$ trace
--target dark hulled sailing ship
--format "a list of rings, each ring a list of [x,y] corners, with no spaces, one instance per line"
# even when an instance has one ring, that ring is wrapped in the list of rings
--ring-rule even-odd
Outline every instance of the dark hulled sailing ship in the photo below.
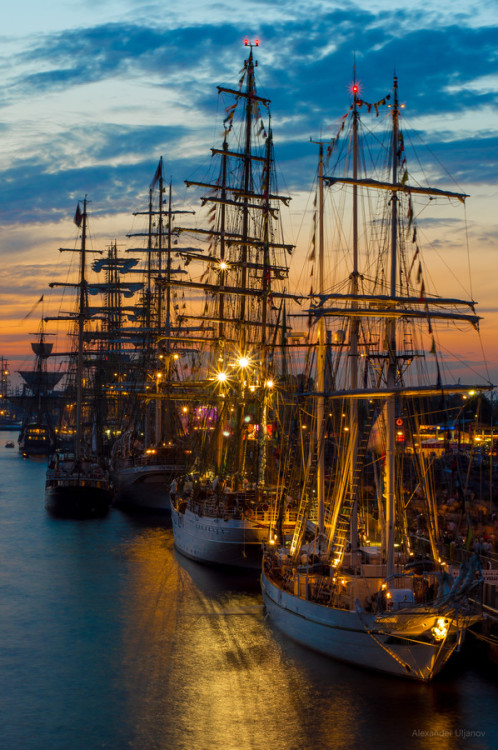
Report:
[[[180,358],[186,351],[179,337],[182,330],[174,285],[178,276],[186,272],[172,261],[177,249],[172,245],[178,236],[174,226],[175,216],[191,212],[178,209],[173,205],[172,186],[166,187],[163,176],[163,161],[161,157],[149,190],[148,209],[134,214],[147,217],[147,229],[143,232],[129,234],[128,237],[146,237],[146,246],[130,248],[128,252],[145,254],[145,269],[136,271],[141,274],[141,297],[135,305],[131,320],[132,326],[121,331],[133,343],[134,352],[128,368],[128,386],[129,396],[121,423],[120,436],[115,442],[112,450],[111,463],[113,478],[116,485],[116,503],[130,510],[146,510],[170,514],[169,489],[174,477],[185,470],[186,436],[180,410],[185,398],[186,385],[181,381]]]
[[[31,343],[32,350],[35,355],[35,362],[33,370],[23,370],[19,372],[25,383],[22,395],[19,399],[24,411],[23,419],[20,434],[18,440],[19,450],[24,456],[37,455],[49,455],[55,450],[57,442],[53,415],[59,412],[62,402],[62,394],[54,392],[56,387],[63,377],[65,373],[47,369],[47,365],[53,349],[53,344],[46,340],[48,335],[44,328],[43,318],[35,341]]]
[[[79,280],[72,284],[53,282],[51,286],[71,286],[77,292],[77,308],[72,315],[45,320],[65,320],[70,321],[74,344],[69,361],[70,380],[74,401],[70,422],[74,436],[72,450],[57,451],[52,455],[47,472],[45,488],[45,503],[48,513],[63,518],[90,518],[107,515],[112,497],[112,487],[104,455],[98,453],[92,437],[101,433],[100,425],[94,424],[95,396],[89,386],[92,381],[92,366],[91,355],[85,348],[85,329],[91,316],[88,300],[88,282],[86,277],[87,255],[87,201],[85,197],[81,211],[79,202],[74,220],[81,232],[81,244],[79,250]]]

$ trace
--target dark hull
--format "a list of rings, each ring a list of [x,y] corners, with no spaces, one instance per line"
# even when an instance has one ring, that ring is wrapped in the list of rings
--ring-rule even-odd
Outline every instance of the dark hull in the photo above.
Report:
[[[169,490],[172,480],[184,470],[184,466],[166,465],[147,465],[145,466],[134,466],[116,470],[112,476],[116,489],[116,505],[129,511],[162,513],[169,516],[171,512]]]
[[[161,513],[165,515],[171,515],[170,501],[168,488],[171,480],[160,484],[153,484],[140,481],[121,487],[118,483],[115,504],[119,507],[128,510]]]
[[[108,489],[89,486],[75,485],[71,486],[55,486],[47,487],[45,491],[45,508],[53,517],[73,519],[100,518],[107,515],[111,501],[111,493]]]
[[[37,445],[31,445],[24,447],[20,446],[18,451],[25,456],[36,455],[42,455],[49,456],[53,451],[54,445],[50,443],[45,443]]]
[[[115,503],[117,507],[127,511],[139,513],[146,513],[151,512],[160,514],[167,516],[171,516],[171,509],[165,505],[164,498],[164,494],[159,496],[153,496],[149,493],[145,493],[134,487],[121,491],[117,491],[116,499]],[[169,495],[166,493],[167,502],[169,503]]]

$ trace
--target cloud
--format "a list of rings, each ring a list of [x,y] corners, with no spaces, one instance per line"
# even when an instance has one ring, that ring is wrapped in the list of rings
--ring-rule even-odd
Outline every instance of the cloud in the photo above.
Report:
[[[265,87],[272,91],[275,109],[296,112],[310,106],[324,115],[337,107],[342,110],[347,97],[346,86],[352,76],[355,53],[359,75],[367,92],[376,92],[371,98],[391,87],[393,69],[399,72],[403,95],[409,96],[413,105],[425,112],[458,111],[496,101],[496,92],[466,89],[484,71],[496,74],[498,65],[495,53],[496,31],[495,27],[470,28],[466,26],[435,24],[432,16],[417,10],[375,14],[356,5],[330,12],[283,19],[271,24],[260,24],[259,29],[264,45],[257,52],[261,60],[270,59],[270,65],[264,71]],[[17,96],[56,90],[119,76],[150,75],[168,85],[183,84],[190,89],[197,104],[204,100],[198,85],[225,79],[234,80],[243,52],[238,57],[234,42],[242,37],[240,28],[232,24],[198,24],[173,28],[124,23],[110,23],[91,28],[66,30],[62,33],[48,34],[19,56],[15,66],[22,73],[12,80],[10,88]],[[457,96],[444,96],[449,86],[460,88]]]
[[[151,28],[131,24],[113,23],[92,28],[67,30],[62,33],[46,35],[33,47],[19,55],[18,62],[21,73],[10,81],[11,96],[24,96],[62,89],[121,76],[150,75],[168,85],[172,82],[179,85],[178,75],[182,76],[187,84],[210,77],[215,67],[220,71],[220,62],[228,59],[232,39],[240,37],[240,32],[230,25],[215,28],[211,27],[192,26],[188,28],[168,29]],[[36,72],[29,71],[36,67]]]
[[[136,210],[137,198],[152,180],[159,156],[163,154],[175,154],[175,158],[166,160],[166,174],[172,176],[175,182],[181,182],[192,161],[180,144],[188,137],[189,129],[163,126],[126,127],[102,124],[90,129],[82,127],[71,132],[72,157],[65,153],[66,135],[56,137],[39,150],[38,158],[19,160],[3,173],[0,188],[0,202],[10,223],[55,221],[67,215],[68,209],[74,208],[75,200],[86,194],[91,195],[100,213]],[[61,166],[57,167],[56,160],[59,151]]]
[[[1,173],[0,199],[10,222],[52,220],[63,217],[78,195],[90,193],[103,211],[128,211],[149,178],[150,169],[161,153],[168,153],[168,170],[177,183],[190,176],[204,140],[208,155],[207,141],[224,116],[217,103],[216,85],[237,86],[238,74],[247,51],[239,44],[245,27],[218,20],[226,4],[213,4],[214,23],[208,23],[199,6],[199,22],[186,24],[176,15],[162,26],[150,21],[108,23],[38,35],[25,39],[25,48],[4,66],[8,80],[5,107],[29,100],[40,107],[47,96],[72,94],[85,86],[85,101],[92,91],[100,91],[101,100],[92,100],[88,113],[62,111],[56,127],[42,118],[30,144],[26,135],[23,154],[10,154]],[[329,3],[313,3],[314,13],[302,5],[263,3],[253,18],[237,4],[234,17],[246,17],[246,27],[256,27],[263,44],[255,53],[260,63],[256,71],[260,94],[271,97],[275,146],[288,189],[301,190],[313,181],[315,154],[309,143],[310,136],[334,136],[340,116],[348,111],[354,59],[364,98],[373,102],[391,90],[393,69],[399,74],[401,99],[409,101],[409,115],[417,118],[417,128],[407,128],[406,137],[422,135],[462,185],[492,182],[496,173],[497,138],[475,117],[475,127],[462,134],[460,113],[495,109],[498,87],[475,87],[484,70],[492,77],[497,75],[496,30],[493,26],[470,27],[471,9],[447,26],[447,6],[432,11],[411,9],[367,9],[359,2],[331,8]],[[143,93],[138,103],[128,91],[118,100],[121,82],[132,80]],[[7,144],[23,131],[13,114],[9,125],[2,125]],[[447,183],[444,171],[433,162],[430,174],[438,185]],[[161,119],[160,108],[164,107],[164,125],[147,123],[153,103],[155,123]],[[444,131],[434,135],[435,115],[445,121]],[[119,105],[104,98],[110,87],[114,87]],[[152,19],[156,5],[144,8],[141,19]],[[272,22],[259,23],[263,5]],[[74,124],[78,116],[87,118],[83,125]],[[204,124],[211,123],[208,137]]]

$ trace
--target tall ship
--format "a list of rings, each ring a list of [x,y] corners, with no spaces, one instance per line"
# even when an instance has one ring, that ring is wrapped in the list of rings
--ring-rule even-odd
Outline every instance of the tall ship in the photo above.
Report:
[[[185,423],[182,419],[182,408],[185,398],[185,385],[181,360],[187,352],[181,337],[182,329],[179,298],[174,281],[185,272],[175,260],[177,236],[175,225],[178,215],[193,212],[180,209],[173,205],[172,185],[166,186],[163,175],[163,160],[161,156],[149,189],[148,208],[134,215],[147,217],[146,231],[129,233],[130,238],[145,238],[146,246],[129,248],[128,252],[145,255],[144,268],[133,269],[140,277],[141,295],[129,317],[131,325],[121,329],[121,335],[133,343],[134,351],[128,366],[127,387],[128,397],[120,422],[120,433],[112,448],[111,467],[116,489],[116,504],[131,510],[170,513],[169,488],[175,476],[185,471],[187,451]]]
[[[198,228],[179,228],[180,236],[204,245],[177,248],[186,265],[201,266],[200,276],[174,283],[202,294],[201,300],[183,317],[184,327],[196,326],[187,341],[198,349],[191,357],[190,385],[192,393],[188,421],[191,462],[185,475],[176,479],[171,490],[173,532],[176,549],[192,559],[211,564],[258,568],[261,563],[261,547],[277,517],[277,505],[283,497],[287,507],[280,523],[291,529],[292,504],[286,502],[281,478],[286,456],[282,443],[291,428],[288,423],[290,411],[286,402],[290,378],[286,357],[286,288],[288,261],[294,246],[284,243],[280,222],[281,207],[288,205],[290,198],[279,194],[276,183],[269,99],[257,95],[253,44],[246,42],[249,52],[241,73],[238,88],[217,87],[226,103],[222,146],[212,149],[212,174],[205,182],[187,181],[187,185],[202,190],[201,202],[207,211],[206,224]]]
[[[102,426],[99,418],[98,399],[98,380],[95,376],[95,360],[85,344],[85,331],[92,316],[88,300],[87,257],[87,198],[78,203],[74,221],[81,233],[81,243],[79,248],[67,251],[77,253],[79,257],[79,279],[76,283],[52,282],[51,287],[70,287],[77,292],[76,310],[71,314],[45,320],[64,320],[70,323],[70,334],[73,340],[73,347],[69,357],[69,376],[68,391],[73,397],[67,407],[66,428],[72,435],[72,444],[69,450],[58,450],[51,456],[45,482],[45,505],[48,512],[56,517],[80,519],[105,516],[108,512],[112,496],[112,486],[105,457],[102,452]]]
[[[40,455],[49,455],[55,450],[57,442],[55,427],[55,420],[62,404],[62,394],[54,391],[64,376],[64,372],[48,369],[48,361],[53,352],[53,344],[47,340],[49,335],[45,330],[43,316],[35,341],[31,342],[31,348],[35,356],[35,362],[32,370],[20,370],[19,373],[24,381],[23,394],[18,399],[24,411],[20,433],[18,439],[19,450],[23,456]]]
[[[438,326],[478,327],[474,301],[431,294],[415,217],[429,204],[465,202],[466,195],[421,185],[410,177],[400,120],[397,79],[385,98],[372,104],[361,100],[357,83],[353,87],[353,100],[336,139],[328,145],[326,159],[323,143],[319,143],[316,227],[319,290],[309,311],[315,332],[315,388],[308,393],[301,409],[312,416],[313,440],[309,443],[307,469],[301,488],[298,518],[290,543],[273,538],[265,549],[261,583],[266,611],[274,625],[297,642],[333,658],[394,675],[426,681],[436,676],[461,644],[467,628],[480,617],[473,600],[478,599],[482,578],[478,557],[454,572],[441,560],[433,458],[417,440],[424,415],[430,410],[430,400],[492,387],[488,383],[465,385],[443,381],[443,362],[437,342]],[[364,172],[367,161],[359,156],[362,141],[371,147],[381,139],[361,129],[360,110],[387,111],[392,127],[382,145],[383,172]],[[352,226],[347,247],[345,223],[339,224],[332,259],[326,243],[324,222],[326,197],[331,200],[339,217],[338,205],[348,203],[344,221]],[[415,497],[424,502],[427,540],[426,548],[417,548],[410,512]],[[326,283],[324,264],[344,253],[347,265],[344,277]],[[314,497],[318,498],[318,512],[310,524]],[[373,209],[366,227],[358,220]]]

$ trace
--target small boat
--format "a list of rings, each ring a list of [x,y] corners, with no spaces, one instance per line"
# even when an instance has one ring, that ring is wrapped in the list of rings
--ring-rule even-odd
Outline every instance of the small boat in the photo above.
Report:
[[[15,446],[15,445],[14,441],[10,440],[8,441],[6,441],[5,446],[7,448],[14,448]]]

